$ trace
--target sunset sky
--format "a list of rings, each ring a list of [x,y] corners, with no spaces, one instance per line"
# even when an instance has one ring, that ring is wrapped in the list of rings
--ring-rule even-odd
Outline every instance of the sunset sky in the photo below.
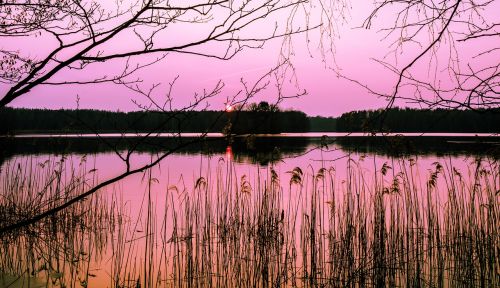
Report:
[[[338,72],[350,78],[358,80],[378,91],[389,93],[396,82],[397,77],[372,59],[387,56],[386,60],[401,67],[407,63],[411,56],[415,56],[422,48],[417,45],[411,46],[400,55],[397,63],[393,54],[388,54],[390,44],[394,41],[394,37],[383,40],[385,34],[378,31],[395,19],[388,11],[386,19],[378,19],[371,30],[358,28],[369,14],[373,6],[353,1],[346,23],[340,24],[337,32],[339,36],[335,41],[336,50],[332,58],[330,54],[323,62],[314,38],[315,32],[310,33],[313,39],[308,48],[305,44],[305,35],[296,36],[292,61],[296,70],[297,82],[293,81],[287,84],[285,91],[292,95],[304,88],[308,94],[296,99],[288,99],[280,104],[281,108],[300,110],[310,115],[338,116],[344,112],[354,110],[382,108],[386,105],[386,101],[377,97],[353,82],[337,77]],[[145,89],[155,83],[161,84],[155,93],[155,99],[160,99],[168,89],[168,84],[179,75],[172,92],[174,108],[182,107],[192,101],[194,94],[213,88],[220,79],[225,83],[225,88],[219,96],[210,100],[208,110],[224,110],[227,99],[242,89],[241,78],[249,84],[276,65],[281,39],[267,42],[263,49],[243,51],[230,61],[222,61],[190,55],[171,54],[159,63],[142,71],[137,76],[144,80],[141,87]],[[38,87],[28,94],[10,103],[11,107],[30,107],[56,109],[61,108],[84,108],[127,111],[139,109],[134,102],[147,105],[148,99],[116,85],[103,84],[82,86],[50,86]],[[10,48],[15,47],[35,53],[49,48],[51,44],[42,42],[42,39],[16,40],[0,44]],[[123,65],[123,61],[109,61],[97,68],[85,70],[85,75],[100,75],[104,72],[118,71]],[[476,44],[467,43],[457,46],[461,59],[468,59],[477,53]],[[275,91],[271,88],[261,93],[250,101],[255,102],[265,100],[272,103],[276,100]],[[176,31],[169,34],[180,41],[195,31]],[[417,74],[429,73],[427,63],[424,58],[416,67]],[[57,75],[58,79],[72,79],[75,72],[66,70]],[[493,53],[484,59],[475,61],[498,61],[498,53]],[[126,36],[116,42],[125,47],[130,44]],[[8,87],[1,84],[0,92],[5,92]],[[403,106],[412,105],[404,102],[399,102],[395,105]],[[446,82],[451,80],[445,75],[440,81]]]

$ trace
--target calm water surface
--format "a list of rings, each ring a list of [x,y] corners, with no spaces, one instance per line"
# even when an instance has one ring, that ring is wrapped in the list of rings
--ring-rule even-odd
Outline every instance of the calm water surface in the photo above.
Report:
[[[103,189],[61,212],[27,228],[1,235],[0,286],[21,287],[270,287],[408,286],[419,287],[494,286],[500,283],[500,215],[499,138],[493,135],[458,134],[421,137],[367,137],[314,134],[288,134],[275,137],[238,137],[229,141],[211,133],[208,140],[189,145],[177,150],[152,169],[128,177]],[[0,156],[3,221],[15,221],[54,207],[101,182],[125,172],[127,152],[133,147],[129,162],[132,169],[148,164],[167,151],[200,135],[183,135],[189,138],[161,137],[136,144],[142,135],[112,135],[98,140],[90,135],[68,135],[57,137],[50,135],[26,135],[0,140],[3,152]]]

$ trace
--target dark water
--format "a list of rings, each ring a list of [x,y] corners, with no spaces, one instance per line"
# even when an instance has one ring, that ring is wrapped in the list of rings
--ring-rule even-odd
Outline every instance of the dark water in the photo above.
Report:
[[[475,136],[471,134],[451,134],[447,137],[439,136],[403,136],[381,137],[360,136],[338,137],[326,136],[316,133],[305,133],[295,137],[277,137],[269,136],[259,137],[245,136],[235,137],[231,140],[221,137],[208,137],[202,140],[194,137],[154,137],[145,139],[131,135],[124,137],[114,134],[107,135],[103,138],[87,137],[42,137],[32,137],[0,138],[1,160],[20,155],[60,154],[90,154],[123,151],[134,148],[134,152],[159,153],[175,150],[175,154],[203,155],[218,154],[225,154],[227,147],[231,147],[237,162],[259,163],[263,165],[291,156],[302,154],[314,149],[333,147],[347,153],[351,152],[384,155],[389,156],[414,155],[461,155],[484,156],[498,156],[500,148],[500,136]],[[195,142],[184,147],[178,147],[188,142]]]

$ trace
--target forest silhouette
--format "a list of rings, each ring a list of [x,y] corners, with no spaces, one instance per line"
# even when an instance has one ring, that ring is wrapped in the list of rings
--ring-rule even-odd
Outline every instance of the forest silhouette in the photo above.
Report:
[[[292,132],[427,132],[500,133],[500,109],[487,109],[476,111],[469,110],[425,109],[404,109],[394,108],[386,110],[367,110],[344,113],[339,117],[323,117],[319,116],[311,117],[300,111],[281,111],[277,109],[261,110],[257,109],[231,112],[217,111],[177,111],[157,113],[151,111],[147,112],[116,112],[96,110],[56,110],[13,108],[1,108],[0,113],[1,133],[5,134],[14,133],[36,133],[40,132],[61,133],[68,133],[77,132],[81,133],[144,132],[221,132],[237,134],[252,134]]]

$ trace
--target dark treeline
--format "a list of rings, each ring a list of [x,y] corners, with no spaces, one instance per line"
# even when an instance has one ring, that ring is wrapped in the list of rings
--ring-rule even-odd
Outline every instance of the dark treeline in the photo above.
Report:
[[[336,118],[328,117],[308,117],[303,112],[295,111],[279,111],[279,109],[262,109],[258,108],[238,112],[208,111],[166,112],[116,112],[93,110],[65,110],[21,109],[6,108],[0,109],[0,133],[47,132],[63,133],[68,132],[139,132],[155,131],[162,132],[229,132],[237,134],[254,133],[307,132],[363,132],[376,131],[399,132],[443,132],[496,133],[500,132],[500,109],[473,111],[437,109],[433,110],[400,109],[356,111],[345,113],[340,117]]]
[[[253,133],[305,132],[310,131],[309,122],[305,113],[296,111],[242,111],[238,112],[206,111],[171,112],[114,112],[94,110],[55,110],[2,108],[0,112],[0,133],[31,132],[43,131],[50,132],[144,132],[152,131],[165,132],[210,132]]]
[[[310,129],[311,132],[333,132],[337,131],[336,123],[337,119],[333,117],[327,117],[315,116],[313,117],[309,117],[309,121]]]
[[[500,132],[500,109],[478,110],[479,111],[465,110],[459,110],[437,109],[433,110],[423,109],[405,109],[393,108],[386,110],[377,110],[355,111],[342,114],[342,116],[336,119],[336,131],[343,132],[376,131],[399,132],[453,132],[476,133],[496,133]]]

